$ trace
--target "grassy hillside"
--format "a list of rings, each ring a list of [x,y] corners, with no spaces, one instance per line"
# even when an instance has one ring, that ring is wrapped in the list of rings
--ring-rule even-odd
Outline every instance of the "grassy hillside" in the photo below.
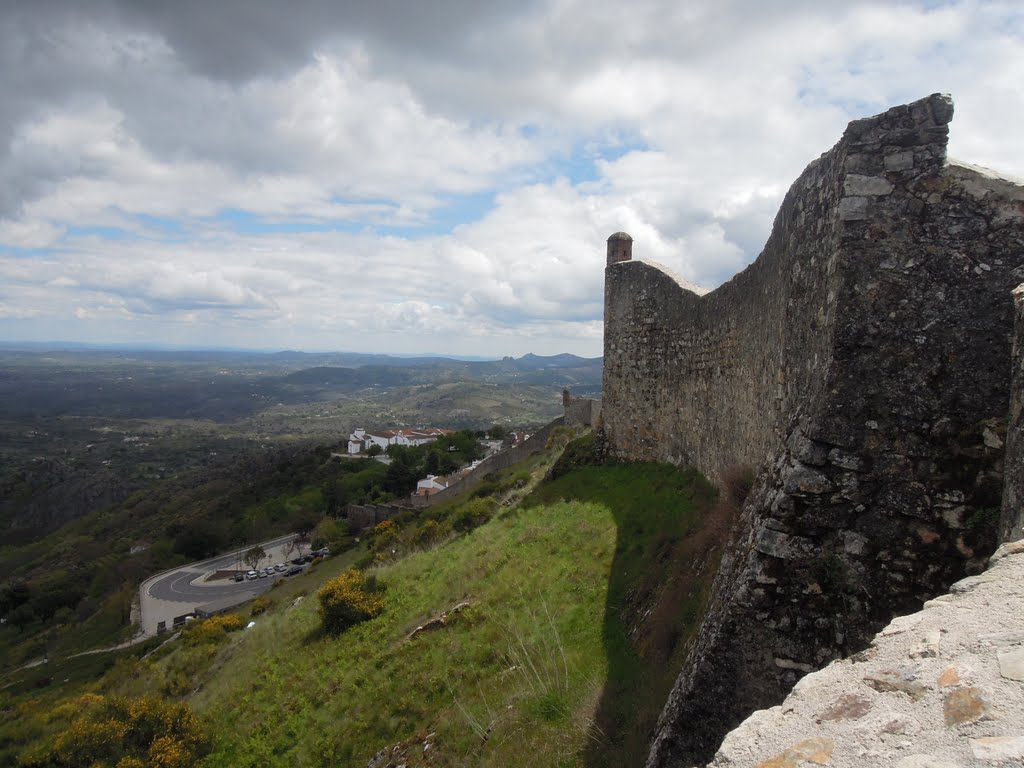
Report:
[[[727,533],[728,509],[699,475],[664,465],[589,466],[587,442],[574,444],[576,461],[560,464],[555,479],[539,484],[523,502],[502,507],[480,495],[379,532],[364,542],[372,556],[353,551],[271,591],[271,607],[254,618],[256,626],[228,633],[201,629],[147,658],[122,660],[91,690],[133,696],[157,692],[166,699],[186,701],[194,708],[211,737],[206,766],[269,766],[363,765],[384,748],[407,765],[498,766],[605,766],[638,764],[646,754],[647,740],[704,603],[717,558],[717,543]],[[384,613],[335,637],[321,632],[314,589],[357,559],[380,564],[368,573],[384,591]],[[489,485],[506,503],[526,491],[521,481],[528,469],[536,482],[551,467],[551,457],[538,456]],[[445,612],[453,612],[442,626],[413,636],[414,630]]]

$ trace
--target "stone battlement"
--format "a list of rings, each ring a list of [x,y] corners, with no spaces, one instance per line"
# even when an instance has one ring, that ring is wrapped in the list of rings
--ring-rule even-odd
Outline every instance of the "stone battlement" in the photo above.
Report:
[[[953,106],[949,97],[938,94],[850,124],[835,147],[808,166],[786,195],[765,248],[754,263],[716,290],[700,297],[655,265],[609,256],[606,269],[603,442],[614,457],[694,465],[713,478],[736,466],[758,475],[742,514],[739,539],[717,578],[712,604],[687,666],[669,700],[649,765],[673,765],[682,758],[709,757],[727,728],[752,710],[778,702],[801,673],[863,648],[894,613],[913,609],[969,572],[977,572],[996,543],[1011,376],[1012,289],[1024,280],[1024,188],[978,169],[946,162],[946,144]]]

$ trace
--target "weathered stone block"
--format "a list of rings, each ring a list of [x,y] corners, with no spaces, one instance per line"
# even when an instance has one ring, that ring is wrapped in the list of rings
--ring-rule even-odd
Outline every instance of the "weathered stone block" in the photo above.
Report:
[[[844,184],[844,194],[854,196],[882,196],[890,194],[894,190],[895,185],[883,177],[877,177],[851,174],[846,177]]]
[[[1019,648],[1014,650],[998,654],[998,660],[1001,677],[1009,679],[1024,681],[1024,648]]]
[[[905,151],[895,152],[886,155],[883,162],[886,170],[891,171],[899,171],[908,170],[914,167],[914,152],[910,150]]]
[[[839,218],[844,221],[861,220],[868,218],[868,198],[863,196],[849,196],[840,200],[837,210]]]
[[[755,543],[755,549],[763,554],[782,559],[798,559],[812,554],[815,548],[811,540],[797,536],[793,536],[766,528],[760,532]]]
[[[785,493],[795,495],[822,494],[830,492],[833,488],[831,481],[822,473],[801,464],[796,464],[786,475],[783,487]]]
[[[993,763],[1008,763],[1019,764],[1024,758],[1024,735],[1008,736],[984,737],[970,740],[971,749],[975,758]]]

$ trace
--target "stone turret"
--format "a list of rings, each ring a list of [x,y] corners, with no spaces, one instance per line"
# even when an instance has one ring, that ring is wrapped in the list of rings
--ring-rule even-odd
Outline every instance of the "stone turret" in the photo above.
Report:
[[[624,232],[616,232],[609,237],[607,243],[607,266],[626,261],[630,261],[632,257],[632,237],[628,234]]]

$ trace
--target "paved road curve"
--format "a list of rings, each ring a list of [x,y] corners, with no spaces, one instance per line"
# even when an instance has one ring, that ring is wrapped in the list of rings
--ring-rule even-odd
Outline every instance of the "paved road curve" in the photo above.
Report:
[[[160,622],[165,622],[166,628],[171,629],[174,618],[191,612],[205,604],[237,597],[237,603],[241,603],[271,589],[274,577],[251,581],[235,582],[230,580],[204,581],[209,575],[219,570],[249,569],[240,559],[250,546],[206,561],[189,564],[147,579],[140,586],[140,632],[146,636],[156,634]],[[285,562],[287,557],[295,557],[298,553],[294,545],[295,535],[290,535],[261,544],[269,556],[262,561],[261,566]]]

